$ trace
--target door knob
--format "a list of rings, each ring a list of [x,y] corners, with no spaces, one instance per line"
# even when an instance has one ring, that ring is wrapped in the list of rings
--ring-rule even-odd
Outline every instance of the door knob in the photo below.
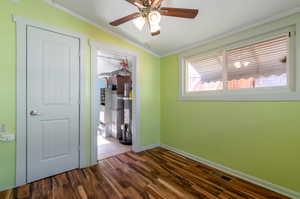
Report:
[[[30,113],[31,116],[37,116],[41,114],[36,111],[34,110],[33,109]]]

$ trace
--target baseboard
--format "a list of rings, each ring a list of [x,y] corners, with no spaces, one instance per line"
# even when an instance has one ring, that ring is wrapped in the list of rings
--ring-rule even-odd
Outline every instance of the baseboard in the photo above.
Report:
[[[273,184],[264,180],[249,175],[229,168],[200,157],[175,148],[164,144],[160,144],[161,147],[169,150],[196,161],[210,166],[220,170],[224,172],[242,179],[247,181],[258,185],[265,188],[281,194],[290,197],[294,199],[300,199],[300,193],[294,191],[278,185]]]
[[[141,146],[137,147],[132,150],[135,152],[139,152],[152,149],[158,147],[160,147],[160,144],[151,144],[153,145]]]
[[[151,144],[153,145],[144,146],[140,146],[135,149],[134,148],[134,152],[139,152],[151,149],[158,147],[161,147],[169,150],[196,161],[210,166],[220,170],[224,172],[242,179],[247,181],[258,185],[265,188],[281,194],[290,197],[294,199],[300,199],[300,193],[297,192],[278,185],[273,184],[264,180],[260,179],[242,172],[231,169],[220,164],[218,164],[208,160],[189,153],[164,144]],[[1,190],[0,191],[1,191],[14,188],[16,187],[8,187]]]
[[[6,187],[2,187],[0,188],[0,192],[6,191],[7,190],[11,190],[17,187],[18,186],[8,186]]]

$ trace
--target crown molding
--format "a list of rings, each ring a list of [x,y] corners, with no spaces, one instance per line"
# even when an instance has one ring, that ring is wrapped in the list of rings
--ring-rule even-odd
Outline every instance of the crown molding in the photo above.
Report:
[[[260,20],[260,21],[256,23],[252,23],[241,26],[232,30],[233,31],[226,32],[212,36],[207,39],[201,40],[192,44],[183,46],[179,49],[177,49],[161,55],[161,57],[164,57],[180,53],[196,48],[202,45],[204,45],[210,42],[225,38],[232,35],[261,25],[272,22],[277,20],[300,12],[300,7],[295,7],[295,8],[287,10],[287,11],[281,13],[264,19],[265,20]]]
[[[82,16],[75,12],[60,5],[54,2],[54,0],[42,0],[46,3],[69,14],[87,23],[104,31],[127,42],[128,43],[133,45],[147,52],[156,57],[160,58],[161,56],[154,52],[148,48],[136,42],[135,42],[128,38],[109,29],[87,18]]]
[[[146,47],[126,37],[107,28],[95,22],[80,15],[75,12],[68,9],[54,2],[54,0],[42,0],[45,2],[50,5],[67,13],[81,20],[102,30],[127,42],[151,54],[152,55],[160,58],[168,56],[175,54],[181,53],[188,50],[196,48],[200,46],[216,40],[222,39],[232,35],[246,30],[251,28],[275,21],[281,18],[300,12],[300,7],[296,7],[287,11],[278,14],[264,19],[257,23],[252,23],[243,25],[228,32],[226,32],[212,36],[206,39],[195,42],[193,44],[189,44],[182,47],[160,55]]]

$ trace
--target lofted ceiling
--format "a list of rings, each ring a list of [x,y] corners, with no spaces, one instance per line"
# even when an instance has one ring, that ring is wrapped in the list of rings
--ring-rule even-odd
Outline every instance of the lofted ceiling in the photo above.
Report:
[[[150,50],[156,54],[162,56],[181,49],[220,35],[254,24],[271,17],[285,13],[300,6],[300,0],[220,0],[165,0],[162,6],[182,8],[190,8],[199,9],[199,13],[196,19],[187,19],[171,17],[163,17],[161,23],[161,34],[157,36],[151,36],[147,29],[139,31],[131,21],[118,27],[109,26],[109,22],[137,11],[138,9],[124,0],[53,0],[53,2],[87,19],[92,22],[108,29]]]

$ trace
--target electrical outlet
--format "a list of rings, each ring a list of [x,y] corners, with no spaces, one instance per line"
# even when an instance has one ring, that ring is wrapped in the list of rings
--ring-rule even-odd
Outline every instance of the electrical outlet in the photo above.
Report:
[[[5,124],[0,124],[0,133],[5,133],[6,131]]]
[[[0,135],[0,142],[11,142],[15,140],[15,135],[13,134],[8,134],[6,135]]]

